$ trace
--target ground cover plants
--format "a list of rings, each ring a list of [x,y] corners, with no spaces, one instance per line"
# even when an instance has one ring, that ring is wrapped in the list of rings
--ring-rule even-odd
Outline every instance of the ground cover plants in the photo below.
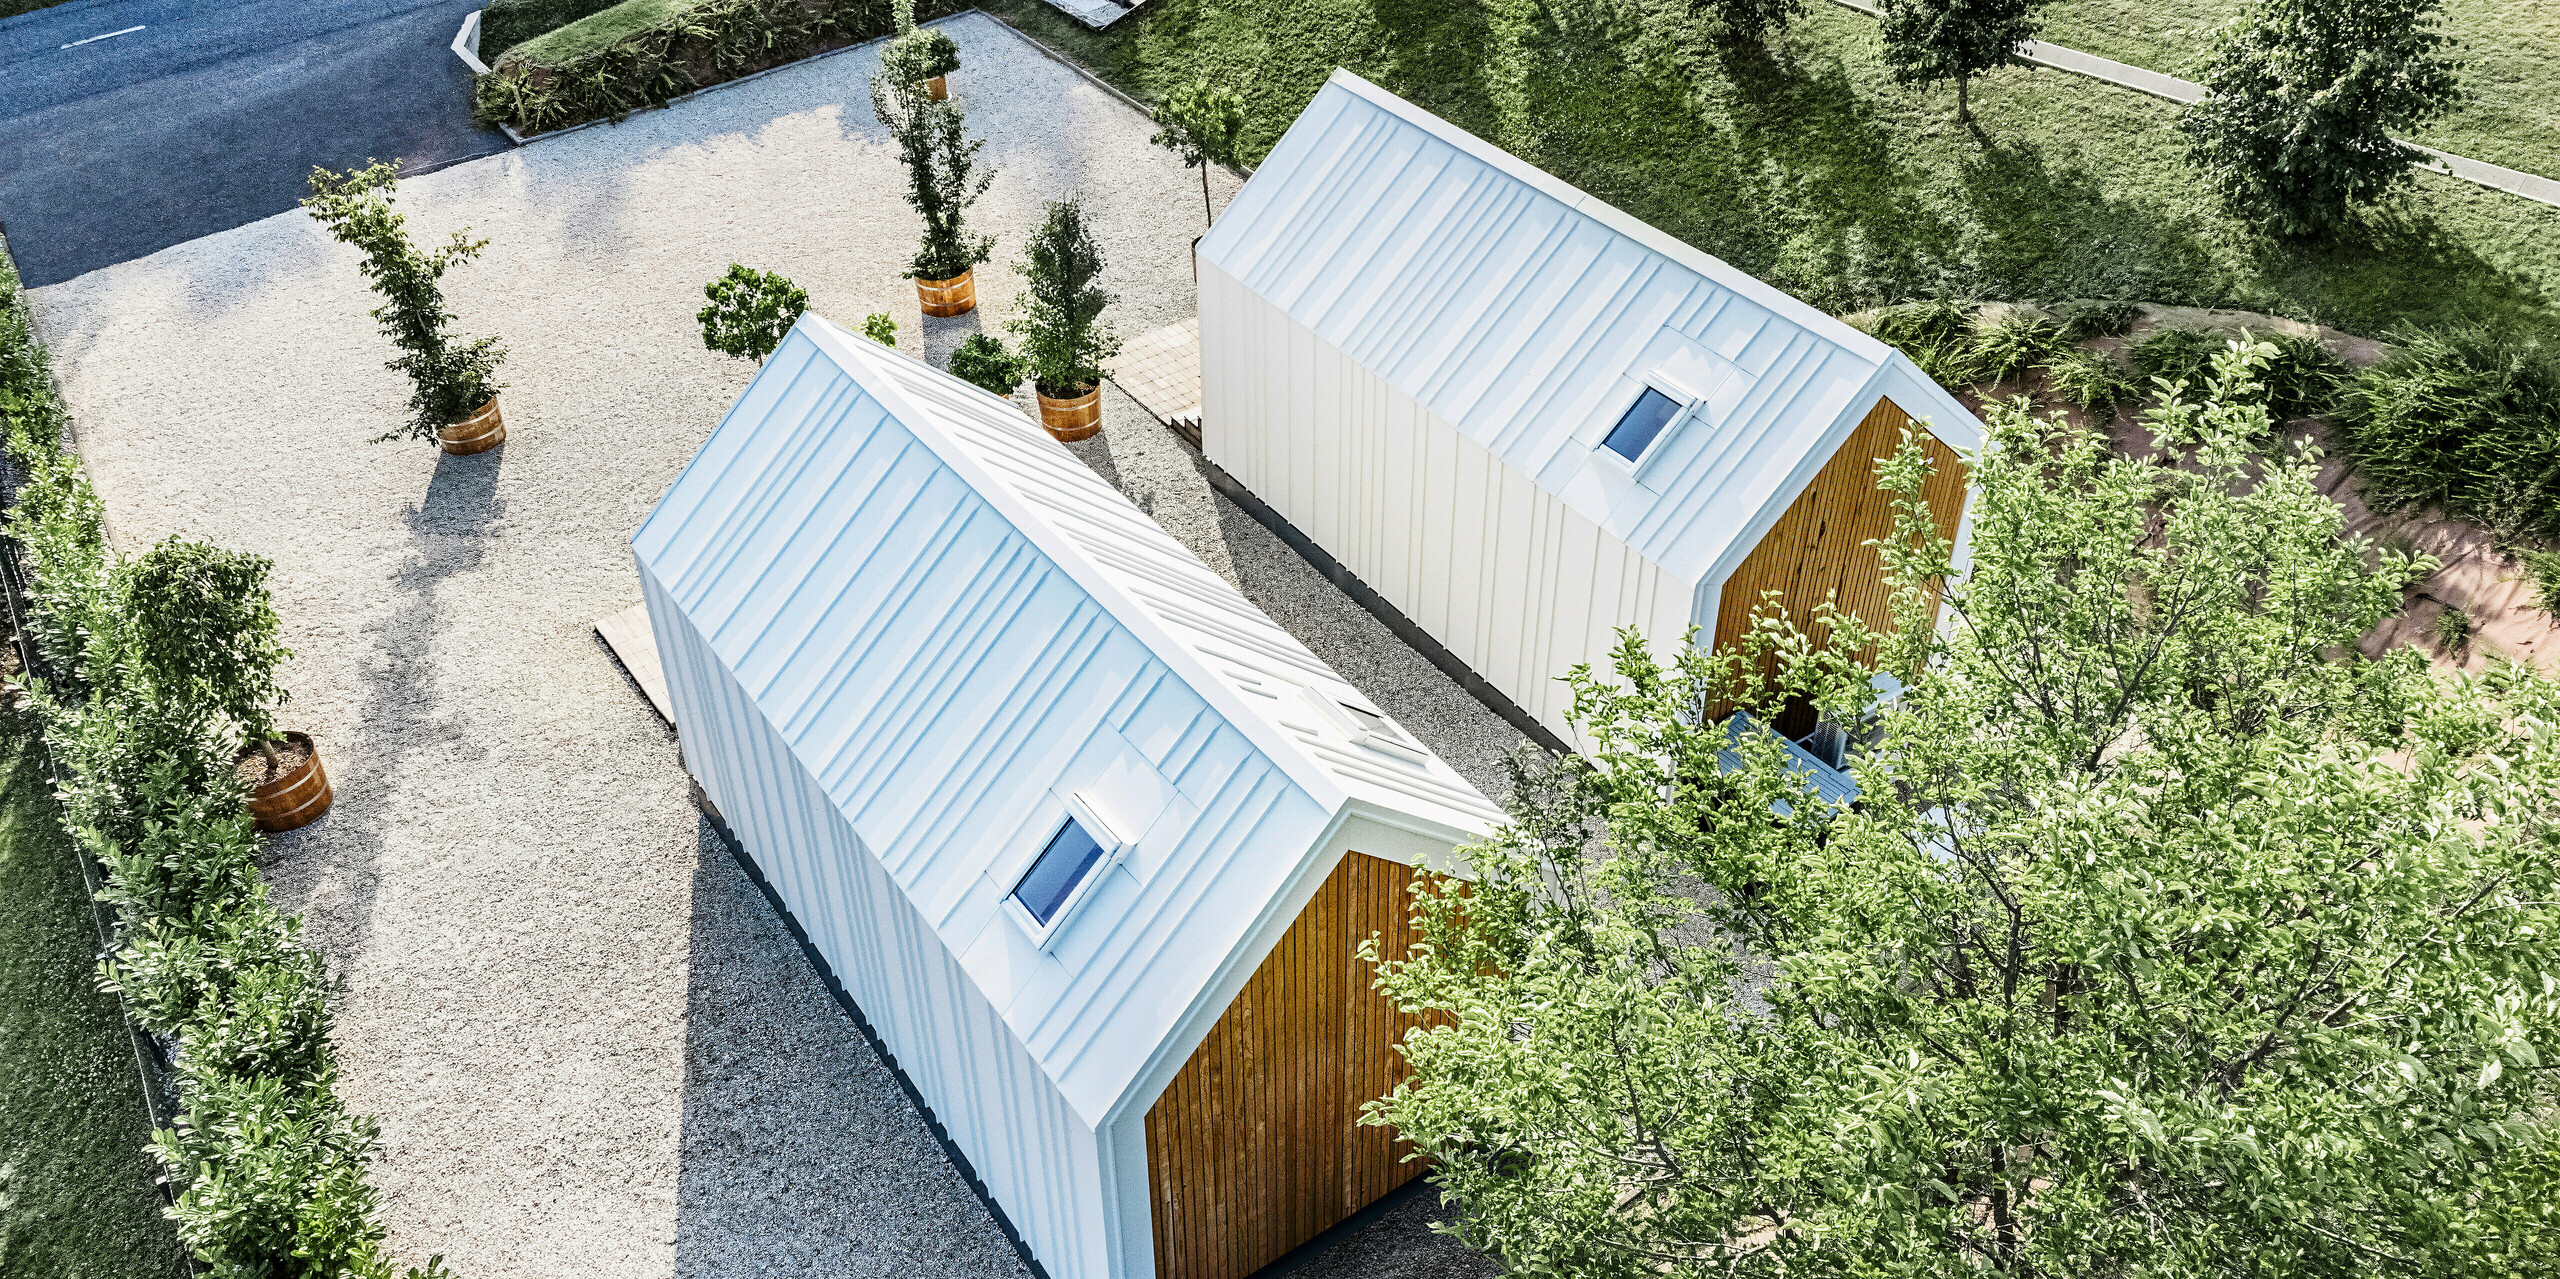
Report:
[[[2436,507],[2506,538],[2560,547],[2560,345],[2469,326],[2400,335],[2396,356],[2359,372],[2344,384],[2338,410],[2342,451],[2355,463],[2366,499],[2383,511]]]
[[[602,119],[619,119],[631,111],[661,105],[683,94],[821,52],[889,34],[893,28],[888,0],[626,0],[512,49],[473,83],[473,118],[488,128],[504,123],[526,134]]]
[[[2367,334],[2463,320],[2560,330],[2560,211],[2422,172],[2412,187],[2324,242],[2279,243],[2226,213],[2188,163],[2174,105],[2054,71],[1992,70],[1971,87],[1979,135],[1952,124],[1950,91],[1896,86],[1885,67],[1875,19],[1819,4],[1765,43],[1728,41],[1684,0],[1494,0],[1459,6],[1396,0],[1278,0],[1246,7],[1205,0],[1152,0],[1102,33],[1087,32],[1037,0],[985,0],[986,7],[1072,55],[1132,95],[1151,101],[1196,78],[1232,86],[1246,101],[1241,157],[1256,163],[1340,64],[1694,245],[1835,313],[1930,297],[2021,299],[2110,298],[2267,312]],[[2559,102],[2560,40],[2516,72]],[[2528,27],[2557,35],[2548,16],[2527,18]]]
[[[141,1145],[148,1125],[132,1044],[114,1000],[96,988],[94,959],[99,941],[76,853],[64,831],[35,719],[9,697],[0,710],[0,1273],[32,1279],[164,1279],[184,1273],[184,1258],[152,1183],[156,1169]],[[0,430],[58,430],[60,412],[4,249],[0,251]]]
[[[405,427],[378,437],[376,443],[406,437],[433,441],[444,428],[459,423],[496,396],[501,387],[495,376],[505,354],[494,336],[462,342],[449,333],[454,316],[445,303],[439,280],[454,265],[471,260],[487,242],[469,240],[467,230],[454,231],[446,245],[422,251],[406,231],[405,216],[393,206],[399,177],[394,163],[378,162],[343,175],[315,168],[308,182],[312,193],[302,203],[339,241],[355,246],[366,255],[361,270],[384,304],[371,313],[399,355],[387,365],[409,377],[411,418]]]
[[[1609,680],[1577,669],[1575,715],[1596,746],[1582,758],[1523,759],[1510,824],[1471,854],[1472,884],[1423,877],[1414,899],[1427,944],[1379,970],[1389,997],[1432,1025],[1405,1042],[1415,1075],[1369,1114],[1435,1155],[1460,1235],[1518,1272],[1621,1279],[1667,1276],[2510,1276],[2560,1267],[2560,1139],[2546,1063],[2560,1050],[2560,679],[2502,664],[2481,677],[2437,676],[2408,648],[2368,661],[2354,647],[2427,565],[2348,537],[2309,452],[2271,452],[2256,347],[2221,352],[2206,383],[2148,413],[2158,457],[2128,458],[2104,435],[1990,404],[1965,577],[1917,497],[1927,466],[1915,444],[1879,468],[1903,515],[1881,551],[1897,591],[1890,636],[1843,617],[1821,645],[1765,612],[1740,650],[1656,660],[1630,633]],[[1795,698],[1863,728],[1857,807],[1826,804],[1772,735],[1733,728],[1703,708],[1739,705],[1768,716]],[[1881,707],[1854,652],[1873,639],[1903,691]]]

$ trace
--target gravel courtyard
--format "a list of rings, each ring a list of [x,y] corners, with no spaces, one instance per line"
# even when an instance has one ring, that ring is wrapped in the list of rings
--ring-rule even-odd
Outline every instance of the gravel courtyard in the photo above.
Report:
[[[915,239],[900,172],[866,101],[874,52],[858,49],[408,182],[400,195],[414,235],[432,243],[466,224],[489,250],[445,280],[463,332],[506,341],[508,445],[473,459],[366,441],[401,419],[406,392],[372,323],[354,252],[290,212],[32,293],[121,549],[182,533],[269,555],[291,647],[289,724],[315,733],[339,796],[330,817],[271,844],[270,876],[347,983],[337,1026],[347,1096],[384,1126],[377,1176],[398,1257],[444,1253],[457,1275],[1013,1275],[1023,1268],[893,1082],[689,803],[674,740],[591,635],[591,622],[639,599],[624,540],[754,373],[704,350],[693,318],[704,283],[736,261],[790,275],[831,319],[896,316],[902,346],[935,359],[1011,310],[1014,258],[1044,199],[1083,192],[1110,255],[1120,331],[1130,337],[1193,314],[1187,242],[1201,230],[1197,175],[1148,142],[1144,117],[989,18],[972,12],[947,24],[965,59],[952,84],[999,175],[976,216],[999,240],[974,316],[926,324],[900,271]],[[1118,391],[1106,390],[1106,434],[1077,451],[1489,792],[1514,734],[1205,485],[1193,454]],[[1306,1273],[1393,1277],[1490,1275],[1489,1264],[1425,1232],[1427,1201],[1359,1233]]]

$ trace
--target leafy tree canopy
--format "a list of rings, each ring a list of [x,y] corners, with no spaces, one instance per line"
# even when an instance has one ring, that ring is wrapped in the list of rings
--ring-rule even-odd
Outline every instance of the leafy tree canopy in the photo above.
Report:
[[[1969,82],[1985,71],[2015,62],[2018,49],[2040,34],[2043,0],[1882,0],[1880,27],[1888,71],[1897,83],[1928,84],[1953,79],[1958,91],[1958,121],[1970,123]]]
[[[1232,89],[1213,85],[1205,80],[1194,80],[1173,90],[1154,110],[1151,118],[1159,127],[1150,142],[1177,152],[1186,167],[1200,168],[1205,218],[1212,220],[1208,168],[1211,164],[1232,167],[1238,163],[1238,146],[1245,120],[1242,98]]]
[[[2288,239],[2318,236],[2341,226],[2351,206],[2376,200],[2410,178],[2411,151],[2390,137],[2438,120],[2461,101],[2460,64],[2444,55],[2452,42],[2435,29],[2439,0],[2263,0],[2227,28],[2203,78],[2208,94],[2181,117],[2191,161],[2233,213]]]
[[[132,631],[132,657],[154,695],[164,702],[197,702],[238,726],[247,742],[265,744],[279,736],[272,714],[289,696],[277,676],[290,651],[279,641],[280,623],[266,586],[273,562],[264,557],[171,536],[121,568]]]
[[[733,263],[722,277],[703,286],[710,303],[696,313],[707,349],[728,355],[762,361],[773,353],[806,309],[809,300],[806,291],[778,273],[764,272]],[[894,346],[894,326],[890,343]]]
[[[2423,565],[2348,537],[2307,450],[2267,456],[2257,348],[2224,352],[2200,401],[2175,396],[2149,414],[2160,452],[2138,459],[2016,404],[1991,407],[1964,576],[1917,498],[1927,463],[1910,443],[1881,469],[1903,516],[1880,552],[1898,589],[1889,637],[1844,617],[1830,647],[1814,647],[1766,609],[1741,650],[1657,662],[1631,634],[1612,679],[1577,669],[1575,715],[1596,745],[1587,757],[1522,765],[1510,823],[1472,854],[1474,882],[1424,876],[1414,899],[1426,944],[1380,971],[1383,990],[1431,1023],[1406,1041],[1414,1076],[1370,1112],[1441,1158],[1439,1182],[1464,1208],[1456,1230],[1522,1275],[2299,1276],[2548,1274],[2560,1259],[2549,1061],[2560,1051],[2560,683],[2510,666],[2481,679],[2433,677],[2410,651],[2364,660],[2355,645]],[[1822,802],[1783,743],[1724,711],[1773,713],[1796,698],[1862,730],[1854,808]],[[1875,639],[1902,685],[1871,713],[1870,673],[1845,657]]]
[[[1005,326],[1017,335],[1021,357],[1041,394],[1062,398],[1082,394],[1086,386],[1108,375],[1103,363],[1117,353],[1120,342],[1100,313],[1116,299],[1096,283],[1106,266],[1105,254],[1090,232],[1080,200],[1048,202],[1043,222],[1027,243],[1017,268],[1026,282],[1015,311]]]

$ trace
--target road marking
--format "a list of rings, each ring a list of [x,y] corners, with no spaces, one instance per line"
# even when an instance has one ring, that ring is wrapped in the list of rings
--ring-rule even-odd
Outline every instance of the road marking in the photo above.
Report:
[[[58,49],[67,49],[128,34],[145,30],[146,26],[138,25],[129,28],[86,38],[61,45]]]

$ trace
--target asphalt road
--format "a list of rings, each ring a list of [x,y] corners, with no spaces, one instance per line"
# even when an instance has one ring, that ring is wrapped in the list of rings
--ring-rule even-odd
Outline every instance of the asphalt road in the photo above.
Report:
[[[469,72],[448,48],[463,18],[485,0],[76,0],[0,21],[0,224],[26,285],[37,288],[293,208],[314,165],[338,168],[394,157],[414,172],[507,148],[503,134],[473,128],[468,115]],[[137,26],[145,29],[65,49],[66,44]]]

